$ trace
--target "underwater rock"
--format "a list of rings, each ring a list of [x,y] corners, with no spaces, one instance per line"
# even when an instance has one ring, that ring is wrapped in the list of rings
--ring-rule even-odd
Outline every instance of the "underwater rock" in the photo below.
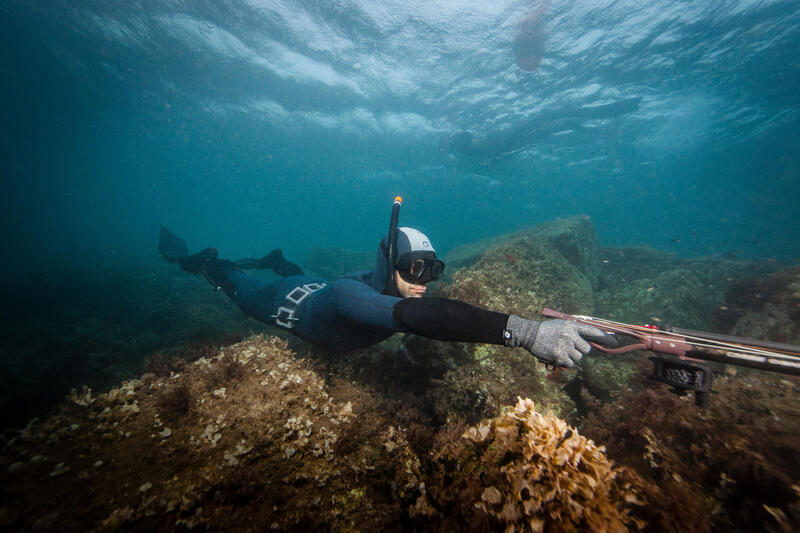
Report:
[[[593,351],[581,360],[579,373],[580,379],[580,385],[585,387],[594,398],[603,401],[609,400],[615,391],[626,388],[629,381],[636,369],[637,363],[641,356],[634,354],[623,354],[612,356]]]
[[[681,258],[668,252],[647,248],[608,248],[603,250],[599,270],[599,289],[596,294],[596,315],[605,318],[626,322],[676,326],[694,329],[709,330],[719,323],[714,317],[723,305],[724,295],[730,286],[743,278],[774,269],[769,264],[750,260],[719,257]]]
[[[466,344],[465,349],[473,348],[471,353],[475,360],[465,363],[446,373],[442,379],[431,382],[427,394],[437,421],[446,421],[453,417],[460,417],[468,423],[474,423],[483,418],[496,416],[502,406],[513,402],[516,394],[525,394],[536,398],[541,408],[572,421],[576,421],[577,411],[573,400],[564,389],[564,383],[559,379],[563,371],[547,369],[525,350],[511,350],[501,346],[483,345],[472,347]]]
[[[800,344],[800,267],[794,267],[769,275],[743,280],[732,286],[726,295],[726,301],[729,312],[739,317],[731,332],[735,335],[792,344]]]
[[[17,509],[10,525],[19,530],[33,529],[36,517],[56,513],[61,531],[83,531],[106,527],[153,529],[200,526],[217,530],[243,530],[258,524],[285,529],[392,529],[405,499],[418,497],[421,478],[419,462],[394,421],[375,411],[375,401],[367,392],[348,385],[346,397],[340,401],[307,360],[297,359],[283,340],[273,337],[256,336],[187,365],[180,374],[127,381],[105,394],[75,393],[54,417],[29,425],[24,438],[11,438],[0,454],[3,501]],[[174,400],[175,389],[183,390],[181,403]],[[137,406],[136,414],[120,407]]]
[[[579,269],[595,288],[598,281],[597,277],[603,251],[600,246],[596,232],[590,218],[586,214],[563,219],[559,219],[541,224],[530,230],[532,237],[543,239],[556,251],[572,265]]]
[[[597,316],[622,322],[645,323],[662,326],[670,325],[699,330],[709,330],[714,311],[722,304],[723,292],[715,287],[709,287],[691,269],[675,268],[658,273],[651,278],[629,280],[610,289],[598,293]]]
[[[413,522],[423,529],[457,530],[478,515],[494,522],[523,524],[520,520],[555,524],[560,515],[563,524],[635,523],[626,510],[637,499],[621,470],[606,460],[603,451],[557,417],[536,413],[529,399],[506,409],[500,418],[480,421],[471,429],[457,423],[445,426],[434,448],[431,441],[420,456],[410,448],[407,430],[397,426],[398,412],[358,385],[332,376],[324,381],[311,361],[295,356],[281,339],[258,335],[186,366],[180,374],[127,381],[105,394],[77,393],[47,420],[34,421],[16,437],[8,438],[0,454],[4,525],[21,531],[46,526],[41,517],[58,517],[60,532],[106,529],[161,529],[262,530],[268,528],[298,530],[397,531]],[[189,406],[171,414],[176,403],[165,399],[176,386],[184,388]],[[135,417],[119,412],[120,405],[138,405]],[[216,394],[221,377],[226,377],[225,395]],[[508,463],[509,454],[519,454],[519,460]],[[464,466],[444,473],[449,464]],[[454,487],[469,487],[460,496]]]
[[[501,245],[490,249],[474,264],[455,273],[451,284],[444,290],[445,296],[487,308],[512,313],[531,319],[541,319],[541,308],[549,307],[569,313],[590,314],[594,308],[594,298],[591,284],[581,271],[545,241],[527,235],[514,238]]]
[[[617,391],[608,403],[586,404],[590,411],[581,425],[583,434],[605,444],[612,459],[634,470],[645,482],[642,497],[657,503],[643,508],[646,520],[660,531],[685,531],[688,523],[694,531],[797,531],[800,526],[800,452],[797,447],[800,430],[800,378],[754,371],[715,376],[714,394],[705,408],[697,407],[690,397],[672,395],[664,385],[649,381],[650,364],[642,360],[636,375],[629,380],[630,389]]]
[[[602,253],[595,230],[588,216],[581,215],[563,219],[558,219],[512,233],[489,238],[459,246],[448,252],[444,259],[450,273],[462,268],[470,267],[479,261],[489,249],[501,247],[507,243],[524,238],[543,241],[554,251],[562,256],[566,261],[580,270],[594,286]],[[510,253],[511,258],[505,258],[512,263],[517,259]]]

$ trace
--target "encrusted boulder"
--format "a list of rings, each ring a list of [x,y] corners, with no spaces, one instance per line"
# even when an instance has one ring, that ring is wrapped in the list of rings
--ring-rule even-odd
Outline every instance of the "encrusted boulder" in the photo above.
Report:
[[[589,404],[590,411],[581,424],[583,434],[607,446],[610,457],[634,470],[650,483],[641,495],[654,503],[642,510],[653,531],[685,531],[688,523],[694,531],[797,531],[800,524],[800,454],[796,446],[800,429],[800,381],[797,377],[759,372],[740,372],[735,376],[715,375],[714,394],[705,408],[696,406],[691,397],[671,394],[665,385],[648,380],[649,365],[642,365],[626,390],[621,390],[606,403]]]
[[[800,267],[794,267],[770,275],[753,278],[737,283],[727,292],[726,299],[731,313],[738,317],[732,332],[735,335],[795,344],[800,344]]]
[[[147,374],[95,397],[88,388],[72,394],[60,413],[40,422],[35,420],[1,449],[0,462],[3,474],[3,525],[18,530],[45,529],[65,531],[79,531],[126,528],[151,530],[200,527],[218,530],[276,529],[312,530],[330,526],[340,530],[366,529],[375,530],[391,529],[406,503],[419,497],[419,461],[395,422],[378,414],[374,397],[352,386],[326,383],[307,360],[297,358],[280,338],[256,336],[185,366],[182,372],[159,376]]]
[[[597,264],[602,253],[595,230],[588,216],[581,215],[548,222],[515,232],[489,238],[459,246],[448,252],[445,259],[450,272],[469,267],[479,261],[486,251],[523,237],[527,237],[546,242],[551,248],[559,253],[571,264],[577,267],[594,283],[598,269]]]
[[[550,307],[571,313],[591,313],[594,307],[594,298],[590,281],[581,271],[545,241],[529,236],[522,236],[488,250],[473,266],[457,271],[446,292],[448,297],[490,309],[513,313],[531,319],[541,318],[541,308]]]
[[[310,361],[289,352],[284,341],[274,337],[255,336],[166,375],[147,374],[96,396],[89,388],[73,392],[58,413],[43,421],[34,420],[16,435],[9,435],[0,455],[3,500],[0,511],[3,526],[17,530],[40,529],[66,531],[135,529],[290,530],[397,531],[415,521],[422,529],[458,530],[475,517],[495,524],[588,525],[633,523],[625,510],[636,498],[631,487],[616,477],[621,471],[606,461],[602,450],[552,415],[539,415],[529,399],[507,408],[499,419],[479,421],[471,430],[458,423],[443,426],[442,433],[416,452],[409,443],[409,430],[397,423],[404,416],[358,385],[332,376],[324,380]],[[447,465],[463,466],[442,474]]]
[[[596,314],[605,318],[626,322],[640,323],[665,324],[687,328],[709,330],[720,324],[716,317],[725,309],[724,296],[727,290],[739,280],[772,270],[769,264],[750,260],[720,257],[681,258],[671,253],[649,248],[608,248],[603,250],[599,267],[599,289],[596,293]]]

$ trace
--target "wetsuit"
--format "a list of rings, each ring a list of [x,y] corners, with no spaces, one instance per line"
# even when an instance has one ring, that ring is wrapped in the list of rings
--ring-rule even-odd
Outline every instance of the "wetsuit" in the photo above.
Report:
[[[322,279],[303,276],[291,276],[278,281],[269,281],[250,276],[241,271],[233,270],[227,276],[235,288],[233,299],[245,314],[260,321],[286,329],[311,343],[333,351],[347,351],[371,345],[384,340],[396,332],[405,330],[392,316],[393,306],[402,299],[381,294],[362,282],[352,279],[345,278],[329,283]]]
[[[331,282],[303,275],[294,275],[278,280],[268,280],[246,274],[232,263],[220,272],[222,278],[217,281],[244,313],[255,319],[287,330],[310,343],[334,352],[347,351],[365,347],[382,341],[396,332],[409,332],[440,340],[504,344],[503,332],[509,315],[481,309],[459,301],[440,298],[401,298],[383,294],[386,268],[382,254],[378,254],[378,263],[375,270],[356,273]]]

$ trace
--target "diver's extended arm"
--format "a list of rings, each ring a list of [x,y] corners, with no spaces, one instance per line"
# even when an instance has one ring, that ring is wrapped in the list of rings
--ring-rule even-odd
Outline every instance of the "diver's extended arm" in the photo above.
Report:
[[[486,343],[524,348],[540,360],[557,366],[570,367],[591,349],[588,340],[608,345],[616,345],[615,339],[599,329],[564,320],[553,320],[541,322],[533,321],[516,316],[483,309],[459,301],[442,298],[410,298],[399,301],[393,308],[393,319],[413,333],[443,341]]]

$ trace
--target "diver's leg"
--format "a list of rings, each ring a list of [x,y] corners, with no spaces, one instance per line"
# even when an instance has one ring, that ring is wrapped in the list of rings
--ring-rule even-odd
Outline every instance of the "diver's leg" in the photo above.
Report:
[[[237,271],[235,264],[230,261],[211,258],[205,261],[199,271],[216,290],[223,290],[229,298],[235,301],[237,289],[236,285],[231,279],[231,274]]]
[[[219,290],[223,290],[248,316],[267,323],[272,322],[271,312],[272,302],[282,281],[269,281],[248,276],[240,269],[245,268],[272,268],[277,273],[285,277],[302,274],[302,268],[284,259],[280,250],[275,250],[264,258],[245,260],[236,263],[218,258],[218,251],[212,247],[190,256],[186,242],[161,225],[159,249],[167,261],[179,264],[184,271],[195,274],[202,274],[212,286]]]
[[[210,260],[216,260],[218,256],[218,251],[214,248],[207,248],[193,255],[189,255],[176,261],[183,270],[189,273],[195,274],[202,273],[205,265]]]
[[[273,302],[284,280],[269,280],[248,275],[244,272],[232,261],[217,259],[209,259],[203,267],[202,274],[217,290],[223,290],[246,315],[257,320],[270,324],[275,323],[272,314]]]
[[[302,268],[295,264],[285,259],[280,249],[275,249],[268,255],[260,259],[247,258],[239,260],[235,262],[236,267],[242,269],[272,269],[275,273],[284,277],[299,275],[304,275]]]

